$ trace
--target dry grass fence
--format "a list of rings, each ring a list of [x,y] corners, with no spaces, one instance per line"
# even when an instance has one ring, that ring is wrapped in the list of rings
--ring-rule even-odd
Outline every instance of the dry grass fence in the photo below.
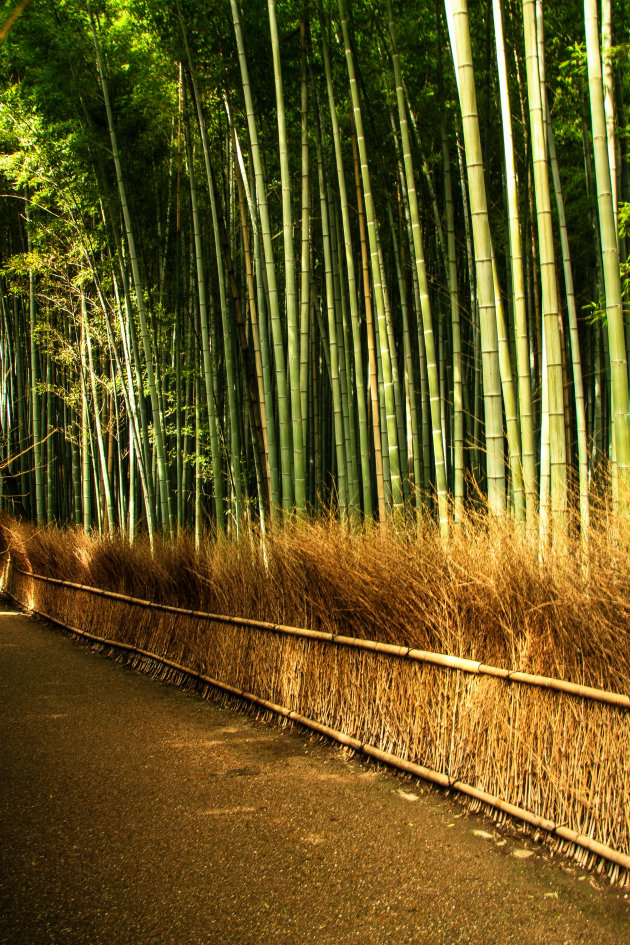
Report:
[[[236,545],[218,539],[196,554],[187,538],[148,557],[146,547],[89,539],[77,532],[40,531],[5,520],[2,531],[7,556],[6,587],[20,602],[69,626],[137,649],[123,651],[133,664],[183,680],[187,672],[222,683],[226,693],[252,693],[263,708],[278,707],[296,721],[312,720],[315,730],[340,733],[344,742],[381,760],[402,759],[402,767],[468,792],[474,807],[494,800],[499,813],[530,813],[529,823],[551,833],[553,843],[623,884],[628,882],[630,859],[630,720],[628,687],[630,584],[622,537],[602,534],[601,548],[593,536],[590,576],[585,577],[571,555],[541,563],[509,525],[478,526],[445,547],[430,529],[425,535],[351,535],[329,522],[281,529],[263,544],[247,539]],[[390,652],[332,642],[326,634],[341,635],[447,653],[451,666]],[[557,676],[576,685],[618,692],[617,705],[521,681],[513,673]],[[255,621],[309,625],[311,636],[280,632]],[[503,669],[503,674],[478,674],[461,660],[480,661]],[[216,620],[191,612],[191,608],[242,616],[242,622]],[[113,593],[105,595],[60,581],[101,587]],[[123,598],[149,598],[162,608]],[[171,662],[160,665],[147,652]],[[33,579],[32,572],[55,581]]]

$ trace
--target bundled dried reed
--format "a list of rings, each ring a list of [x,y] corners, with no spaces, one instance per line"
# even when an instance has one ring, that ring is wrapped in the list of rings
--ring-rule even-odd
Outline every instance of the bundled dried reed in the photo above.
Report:
[[[430,528],[418,538],[407,533],[351,535],[328,522],[288,527],[271,534],[265,545],[246,539],[237,546],[221,540],[195,554],[189,538],[159,549],[151,561],[144,546],[128,547],[118,540],[99,542],[73,532],[39,531],[5,522],[3,533],[17,567],[175,605],[289,623],[436,650],[513,669],[564,677],[583,684],[628,692],[628,616],[630,612],[630,580],[622,565],[623,535],[609,545],[594,531],[590,574],[586,578],[570,552],[542,562],[526,537],[506,523],[479,523],[471,519],[446,547]],[[7,576],[8,588],[22,602],[69,625],[134,646],[320,723],[357,740],[465,783],[630,855],[630,712],[567,695],[347,647],[172,613],[33,579],[13,568]],[[627,871],[559,838],[555,840],[584,863],[605,868],[613,879],[628,882]]]

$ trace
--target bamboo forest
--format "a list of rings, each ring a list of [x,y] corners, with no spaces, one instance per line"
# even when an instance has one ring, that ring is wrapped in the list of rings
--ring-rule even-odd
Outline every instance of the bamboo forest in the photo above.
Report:
[[[630,484],[628,249],[630,245],[628,10],[620,0],[545,3],[539,0],[119,0],[25,0],[3,4],[0,111],[0,479],[2,508],[39,526],[55,523],[98,533],[169,538],[184,530],[238,537],[243,531],[330,512],[348,528],[432,520],[447,539],[470,506],[534,527],[545,543],[566,532],[587,534],[595,495],[627,509]]]
[[[156,941],[162,907],[178,917],[165,927],[180,942],[517,942],[524,929],[548,943],[628,942],[630,865],[630,5],[619,0],[0,0],[0,519],[1,681],[19,774],[4,805],[7,837],[23,808],[27,831],[0,846],[16,850],[15,901],[22,921],[24,890],[32,888],[34,927],[20,942],[60,941],[82,891],[103,922],[150,890],[146,933],[84,929],[71,941]],[[168,683],[215,704],[182,726],[160,685]],[[104,675],[104,656],[146,674],[147,689],[122,692],[117,668]],[[90,827],[83,866],[79,860],[68,809]],[[53,864],[64,893],[40,892],[43,863]],[[341,745],[342,768],[328,767],[322,739]],[[126,873],[122,859],[136,836],[143,845]],[[613,898],[584,869],[620,887]],[[244,709],[254,717],[240,728],[229,713]],[[596,908],[619,935],[592,923]],[[427,833],[429,805],[443,832]],[[153,876],[167,876],[165,892],[154,894]],[[43,830],[30,814],[41,795]],[[286,741],[262,731],[274,719]],[[73,848],[56,855],[63,829]],[[198,923],[189,935],[178,910]]]

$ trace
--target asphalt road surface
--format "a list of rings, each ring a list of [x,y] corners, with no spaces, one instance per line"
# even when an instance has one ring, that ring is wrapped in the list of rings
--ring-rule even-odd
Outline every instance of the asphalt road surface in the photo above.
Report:
[[[462,806],[435,790],[343,754],[340,750],[178,690],[123,667],[0,601],[0,944],[5,945],[280,945],[369,945],[414,943],[483,945],[511,943],[629,945],[630,907],[627,893],[555,856],[514,829],[498,831],[489,820],[466,814]]]

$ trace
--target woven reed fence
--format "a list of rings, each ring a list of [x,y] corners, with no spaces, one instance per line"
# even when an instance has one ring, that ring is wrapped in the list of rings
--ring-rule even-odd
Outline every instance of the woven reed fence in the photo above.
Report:
[[[630,884],[630,696],[507,670],[449,656],[245,619],[184,610],[31,573],[12,565],[7,555],[1,585],[18,603],[67,627],[92,637],[96,644],[137,667],[180,684],[192,680],[205,691],[214,686],[229,695],[244,696],[264,710],[273,711],[377,759],[467,795],[471,808],[484,809],[497,819],[516,816],[584,866],[597,868],[622,885]]]

